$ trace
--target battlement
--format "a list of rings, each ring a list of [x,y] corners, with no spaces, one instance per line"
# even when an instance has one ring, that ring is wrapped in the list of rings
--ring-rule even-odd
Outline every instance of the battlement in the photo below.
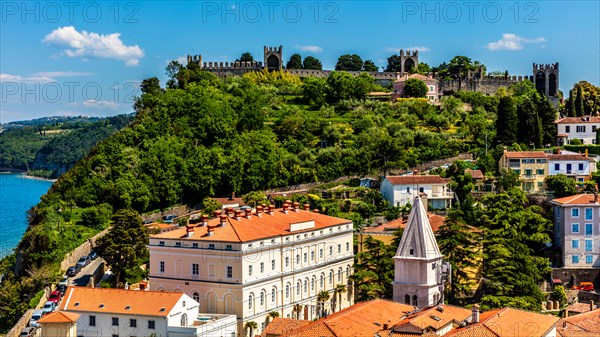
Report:
[[[559,63],[557,62],[553,64],[539,64],[533,63],[533,71],[535,72],[541,70],[554,70],[558,71],[559,69]]]
[[[202,55],[187,55],[187,62],[189,63],[193,63],[202,64]]]
[[[282,53],[282,45],[281,45],[277,47],[272,47],[264,46],[264,52],[265,54],[270,53]]]
[[[400,51],[400,56],[411,56],[418,57],[418,50],[412,50],[414,51],[406,50],[406,53],[402,48]]]
[[[495,81],[505,81],[518,82],[522,81],[527,80],[533,81],[533,76],[525,75],[512,75],[508,76],[502,75],[487,75],[482,78],[482,80]]]
[[[234,70],[238,69],[243,70],[263,70],[263,63],[254,61],[250,62],[249,60],[245,62],[205,62],[201,65],[203,70]]]

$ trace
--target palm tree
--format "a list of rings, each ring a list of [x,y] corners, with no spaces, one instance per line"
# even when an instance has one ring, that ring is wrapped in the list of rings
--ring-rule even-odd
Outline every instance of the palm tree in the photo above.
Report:
[[[318,307],[319,311],[319,316],[320,318],[324,316],[324,304],[328,299],[329,301],[330,296],[329,292],[327,290],[323,290],[319,292],[317,296],[317,300],[319,305]]]
[[[248,329],[250,333],[249,334],[250,337],[253,337],[253,331],[258,328],[258,324],[256,322],[252,321],[249,321],[245,323],[244,327],[247,332]]]
[[[344,293],[348,290],[347,289],[346,285],[342,284],[338,284],[335,288],[335,293],[339,295],[339,310],[342,310],[342,293]]]
[[[269,313],[269,317],[274,318],[276,318],[280,316],[278,311],[272,311],[270,312]]]

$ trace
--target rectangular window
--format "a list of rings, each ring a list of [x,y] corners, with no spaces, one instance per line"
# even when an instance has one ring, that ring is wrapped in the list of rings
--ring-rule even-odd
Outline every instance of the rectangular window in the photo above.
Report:
[[[162,273],[166,272],[165,271],[165,263],[164,261],[160,261],[159,264],[159,271]]]
[[[166,245],[165,244],[165,241],[159,241],[159,245],[162,246]]]
[[[233,249],[231,244],[227,244],[226,246],[226,250],[232,250]]]
[[[285,257],[285,267],[288,267],[289,265],[289,257]]]
[[[309,254],[305,253],[303,255],[303,262],[306,263],[307,263],[308,259],[308,255]]]
[[[215,249],[215,244],[209,244],[208,247],[208,249]]]
[[[275,270],[275,266],[276,264],[275,260],[272,260],[271,262],[272,270]]]
[[[588,236],[592,236],[593,234],[593,224],[587,223],[589,224],[585,224],[585,235]]]
[[[311,254],[311,261],[314,261],[314,251],[311,251],[310,256]]]
[[[579,217],[579,208],[572,208],[571,211],[571,216],[574,217]]]
[[[545,163],[548,161],[545,159],[536,159],[536,163]]]
[[[537,181],[537,186],[539,187],[543,187],[543,182],[539,181],[538,183]]]
[[[119,318],[117,317],[112,317],[112,326],[118,326],[119,324]]]
[[[319,258],[321,258],[322,260],[323,256],[323,249],[321,249],[323,248],[319,249]]]
[[[525,169],[525,176],[531,176],[532,174],[532,169]]]
[[[228,278],[232,278],[233,274],[232,266],[226,266],[226,277]]]
[[[251,264],[249,267],[249,276],[252,276],[253,268],[253,267]]]
[[[89,318],[89,326],[96,326],[96,317],[92,315],[90,315]]]
[[[591,239],[586,239],[585,242],[585,251],[589,252],[593,250],[593,240]]]
[[[582,126],[576,126],[576,131],[579,132],[586,132],[585,129],[586,131],[586,126],[584,125]]]
[[[585,220],[593,220],[593,209],[591,208],[585,208]]]
[[[575,223],[572,224],[572,228],[571,232],[574,233],[579,233],[579,224]]]
[[[586,263],[588,264],[592,264],[593,262],[593,256],[591,255],[586,255]]]
[[[598,126],[594,125],[592,127],[592,132],[596,132],[597,131],[597,127]]]
[[[578,165],[578,169],[579,171],[583,171],[584,169],[584,165],[583,163],[579,163]]]
[[[535,163],[535,159],[522,159],[522,163]]]
[[[346,251],[349,251],[350,246],[349,242],[346,242]]]
[[[181,247],[181,242],[176,242],[175,245],[177,247]]]
[[[261,262],[260,265],[260,272],[263,273],[264,273],[264,262]]]
[[[295,261],[297,262],[295,262],[298,267],[300,264],[300,255],[298,254],[296,255],[296,259]]]
[[[130,319],[130,327],[137,327],[137,319]]]
[[[198,243],[192,243],[192,247],[194,248],[198,248]]]
[[[579,249],[579,240],[577,239],[573,239],[574,240],[571,240],[573,250],[574,249]]]
[[[577,255],[572,255],[572,263],[574,264],[578,264],[579,262],[579,256]]]
[[[537,169],[536,173],[539,175],[544,175],[544,169]]]
[[[566,173],[568,174],[572,173],[572,164],[566,164]]]
[[[148,329],[155,329],[155,321],[153,320],[149,320],[148,323]]]
[[[193,263],[192,266],[192,275],[199,275],[199,265],[197,263]]]
[[[558,171],[560,170],[560,164],[556,163],[555,165],[554,163],[554,168],[557,172]]]
[[[570,126],[565,126],[565,131],[566,133],[570,133]]]
[[[333,255],[333,248],[331,245],[329,248],[329,254],[330,256]]]
[[[338,244],[338,253],[341,253],[342,249],[342,248],[341,244]]]

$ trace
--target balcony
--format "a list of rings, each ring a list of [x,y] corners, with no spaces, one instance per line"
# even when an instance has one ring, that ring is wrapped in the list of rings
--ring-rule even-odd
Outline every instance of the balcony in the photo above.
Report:
[[[523,174],[521,177],[521,178],[523,181],[527,181],[536,180],[537,179],[537,175],[535,174]]]
[[[509,162],[509,167],[512,168],[520,168],[520,162]]]

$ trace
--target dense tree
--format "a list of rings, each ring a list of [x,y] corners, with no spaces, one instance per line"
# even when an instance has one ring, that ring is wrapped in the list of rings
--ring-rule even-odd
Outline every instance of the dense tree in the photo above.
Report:
[[[401,59],[399,55],[391,55],[391,56],[387,58],[387,66],[385,70],[385,72],[400,72],[402,68],[401,67]]]
[[[573,195],[578,193],[577,184],[575,180],[562,174],[557,174],[559,175],[548,176],[545,178],[545,182],[548,188],[548,190],[553,191],[554,196],[558,198]]]
[[[239,59],[236,59],[235,62],[252,62],[255,60],[250,52],[244,52]]]
[[[500,144],[509,145],[515,143],[517,140],[518,121],[517,110],[513,99],[509,95],[504,97],[501,97],[498,106],[498,110],[496,124],[496,141]]]
[[[536,107],[541,126],[542,138],[542,145],[547,146],[552,146],[556,144],[556,126],[555,121],[557,118],[557,111],[549,100],[544,96],[539,94],[534,96],[535,102]]]
[[[541,148],[542,144],[542,138],[543,134],[542,125],[538,115],[536,107],[532,99],[527,97],[518,105],[517,112],[518,117],[517,140],[518,142],[533,147]]]
[[[206,215],[212,216],[213,212],[217,210],[221,210],[222,206],[218,201],[214,199],[209,197],[205,197],[202,202],[202,208],[203,214],[208,214]]]
[[[334,70],[341,71],[339,70],[352,71],[360,71],[363,67],[363,62],[359,55],[353,54],[346,54],[339,57]]]
[[[369,72],[376,72],[380,69],[374,64],[374,62],[370,60],[366,60],[363,65],[363,69],[362,70]]]
[[[113,224],[108,233],[102,237],[97,242],[97,251],[106,261],[111,268],[115,276],[115,286],[118,286],[122,275],[124,271],[138,265],[140,259],[147,258],[148,254],[146,246],[148,239],[147,229],[142,224],[142,219],[136,211],[123,209],[116,212],[112,219]]]
[[[521,181],[518,173],[510,169],[505,169],[501,171],[496,184],[497,188],[502,191],[507,191],[515,187],[519,187],[521,185]]]
[[[150,94],[155,95],[159,94],[161,91],[159,80],[156,76],[151,78],[145,79],[141,82],[140,89],[142,93],[146,93]]]
[[[302,62],[302,58],[300,54],[296,53],[292,55],[291,56],[289,60],[286,65],[286,69],[302,69],[303,67]]]
[[[428,90],[427,86],[422,80],[411,78],[405,81],[404,88],[404,93],[406,97],[418,98],[422,97],[426,97]]]
[[[167,87],[173,89],[177,87],[178,86],[177,81],[177,75],[183,68],[183,66],[176,60],[172,60],[174,61],[170,61],[166,68],[166,75],[167,75],[169,79],[167,82]]]
[[[428,74],[432,72],[430,65],[424,62],[419,62],[417,68],[419,74],[427,75]]]
[[[355,77],[346,72],[336,72],[331,73],[327,78],[327,90],[328,88],[327,99],[331,102],[337,102],[346,99],[364,99],[368,93],[372,90],[374,81],[372,77],[365,73],[361,73],[360,75]]]
[[[303,65],[303,69],[322,70],[322,65],[320,61],[316,58],[312,56],[306,56],[308,57],[304,58]]]
[[[393,257],[397,248],[390,245],[386,245],[378,240],[368,236],[363,243],[364,250],[356,255],[355,271],[351,278],[357,290],[357,300],[362,301],[377,298],[385,298],[390,299],[392,296],[392,282],[394,279],[394,266]]]
[[[82,211],[81,218],[81,224],[87,227],[94,228],[100,230],[105,229],[107,226],[112,214],[112,207],[108,204],[105,203],[97,206],[93,206]]]
[[[306,102],[312,106],[318,107],[322,106],[325,102],[327,90],[327,84],[326,80],[321,78],[315,77],[306,77],[302,86],[302,95]]]
[[[585,115],[585,111],[583,95],[583,89],[581,88],[577,88],[577,92],[576,97],[574,101],[575,115],[579,117],[583,116]]]

